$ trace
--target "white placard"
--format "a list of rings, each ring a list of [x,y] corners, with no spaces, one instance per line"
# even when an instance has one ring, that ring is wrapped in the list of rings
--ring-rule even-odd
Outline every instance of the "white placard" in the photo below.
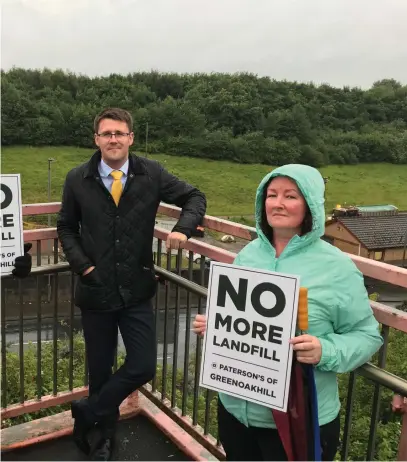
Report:
[[[300,282],[300,277],[216,262],[211,262],[207,302],[207,328],[203,343],[200,379],[200,386],[224,393],[275,409],[286,412],[290,382],[293,350],[288,340],[295,336]]]
[[[7,274],[11,273],[14,267],[14,261],[17,256],[21,256],[24,252],[22,212],[21,187],[20,174],[7,174],[1,176],[1,250],[0,257],[1,274]]]

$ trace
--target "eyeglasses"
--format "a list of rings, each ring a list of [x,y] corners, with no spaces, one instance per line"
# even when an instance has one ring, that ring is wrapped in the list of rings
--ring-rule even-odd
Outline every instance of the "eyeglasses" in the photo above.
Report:
[[[124,133],[119,131],[117,132],[106,132],[98,133],[97,136],[98,136],[106,140],[107,140],[115,136],[117,140],[122,140],[130,135],[130,133]]]

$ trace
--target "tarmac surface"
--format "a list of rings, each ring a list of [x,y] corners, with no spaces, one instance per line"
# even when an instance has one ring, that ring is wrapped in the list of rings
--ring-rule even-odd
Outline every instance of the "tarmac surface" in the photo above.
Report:
[[[186,461],[190,459],[145,416],[140,415],[131,419],[127,419],[119,422],[117,430],[115,451],[112,460],[131,461]],[[28,447],[8,452],[1,453],[1,459],[5,461],[73,461],[90,460],[76,446],[72,440],[72,436],[66,436],[54,440],[33,445]]]

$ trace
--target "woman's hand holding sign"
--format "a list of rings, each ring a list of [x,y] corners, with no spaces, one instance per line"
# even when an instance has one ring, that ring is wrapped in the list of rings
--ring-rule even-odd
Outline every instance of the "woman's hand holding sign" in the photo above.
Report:
[[[317,337],[306,334],[292,338],[290,341],[296,354],[297,360],[302,363],[309,364],[318,364],[321,358],[322,352],[321,344]],[[205,333],[207,326],[207,316],[197,314],[193,323],[193,329],[194,333],[202,337]]]
[[[294,351],[296,351],[296,357],[298,362],[307,364],[311,364],[315,365],[319,363],[322,353],[322,347],[320,342],[317,337],[306,334],[292,338],[290,342],[293,346]]]
[[[207,323],[207,319],[205,315],[198,315],[197,314],[193,323],[193,329],[194,333],[200,336],[203,336],[206,330]]]

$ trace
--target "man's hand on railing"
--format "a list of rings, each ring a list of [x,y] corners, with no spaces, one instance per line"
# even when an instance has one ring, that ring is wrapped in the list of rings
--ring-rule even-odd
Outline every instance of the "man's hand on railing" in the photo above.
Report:
[[[171,232],[168,236],[166,242],[166,246],[167,250],[172,249],[178,249],[182,248],[182,244],[186,242],[188,240],[187,236],[182,233],[178,232]]]
[[[28,253],[32,247],[32,243],[24,243],[24,255],[22,256],[16,257],[14,264],[14,268],[11,273],[16,277],[21,278],[25,278],[30,274],[32,266],[32,256]]]
[[[193,329],[194,333],[202,337],[204,334],[206,330],[207,324],[207,319],[205,315],[198,315],[197,314],[193,323]]]

